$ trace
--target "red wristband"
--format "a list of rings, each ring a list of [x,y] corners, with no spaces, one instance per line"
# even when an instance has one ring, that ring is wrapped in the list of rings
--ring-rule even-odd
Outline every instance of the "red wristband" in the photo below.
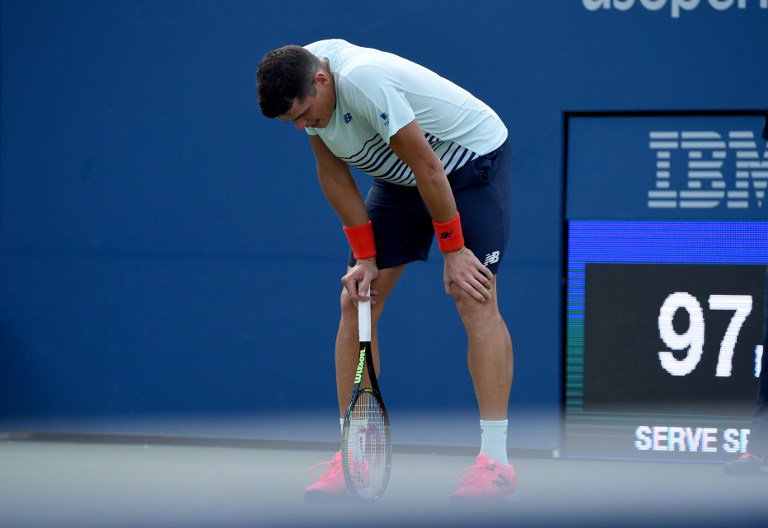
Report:
[[[436,233],[439,247],[442,252],[450,252],[460,250],[464,245],[464,240],[462,232],[459,213],[450,221],[443,223],[433,221],[433,225]]]
[[[361,225],[349,227],[345,226],[343,228],[353,252],[355,259],[366,259],[376,256],[376,251],[373,230],[371,220],[366,223]]]

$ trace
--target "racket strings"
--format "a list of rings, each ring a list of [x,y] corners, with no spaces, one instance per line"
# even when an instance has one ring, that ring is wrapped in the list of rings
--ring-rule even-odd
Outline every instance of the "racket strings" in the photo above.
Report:
[[[377,398],[372,392],[361,392],[350,414],[349,432],[346,439],[347,455],[349,459],[349,466],[352,482],[359,495],[364,498],[375,496],[386,484],[388,477],[389,451],[388,433],[383,411]]]

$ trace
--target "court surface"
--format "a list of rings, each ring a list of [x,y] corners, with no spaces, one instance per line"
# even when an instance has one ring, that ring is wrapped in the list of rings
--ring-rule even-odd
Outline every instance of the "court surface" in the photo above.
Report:
[[[768,523],[768,476],[728,477],[717,464],[672,464],[538,458],[511,458],[518,473],[520,491],[514,502],[490,507],[452,505],[448,500],[459,471],[471,462],[471,454],[405,453],[396,451],[390,487],[382,500],[374,504],[304,504],[303,488],[311,482],[307,471],[312,464],[330,458],[330,451],[304,448],[278,449],[262,443],[183,442],[128,441],[119,437],[65,438],[6,435],[0,442],[0,527],[106,527],[391,526],[750,526]]]

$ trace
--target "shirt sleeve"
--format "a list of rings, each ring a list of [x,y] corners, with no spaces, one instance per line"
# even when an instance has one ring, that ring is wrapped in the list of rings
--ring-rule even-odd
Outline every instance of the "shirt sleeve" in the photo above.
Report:
[[[374,66],[362,66],[355,69],[344,78],[342,86],[343,95],[350,106],[356,113],[366,119],[384,140],[389,143],[392,136],[415,119],[415,115],[410,105],[406,99],[405,94],[391,74],[385,70]]]

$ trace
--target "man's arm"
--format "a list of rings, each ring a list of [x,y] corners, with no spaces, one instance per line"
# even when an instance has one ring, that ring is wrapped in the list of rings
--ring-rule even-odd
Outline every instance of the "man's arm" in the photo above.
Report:
[[[310,141],[317,163],[317,173],[320,185],[327,199],[342,221],[345,226],[354,226],[366,223],[368,219],[366,208],[359,190],[347,164],[342,161],[331,152],[319,136],[315,135],[309,135]]]
[[[369,219],[365,205],[359,190],[347,164],[336,157],[328,148],[318,135],[310,135],[310,141],[317,163],[317,172],[320,185],[327,199],[345,226],[350,227],[367,223]],[[361,295],[358,293],[368,291],[372,282],[378,274],[375,258],[357,260],[356,265],[348,270],[342,281],[353,301],[364,300],[370,300],[370,296]]]
[[[390,146],[400,159],[408,165],[414,173],[420,194],[434,221],[444,223],[456,218],[457,212],[455,200],[442,164],[427,142],[421,129],[415,119],[392,136],[390,140]],[[455,283],[477,300],[481,302],[491,297],[491,281],[493,274],[466,247],[455,251],[444,253],[445,262],[444,271],[444,285],[447,293],[449,293],[451,283]]]
[[[427,142],[421,129],[417,122],[413,120],[392,136],[390,140],[390,146],[400,159],[408,165],[414,173],[419,192],[429,211],[434,221],[443,223],[447,222],[456,216],[457,210],[453,194],[442,164]]]

